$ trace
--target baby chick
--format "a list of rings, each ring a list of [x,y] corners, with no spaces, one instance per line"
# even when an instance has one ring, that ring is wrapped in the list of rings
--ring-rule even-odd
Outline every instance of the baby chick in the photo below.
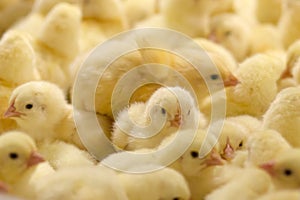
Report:
[[[95,166],[93,167],[77,167],[67,168],[59,170],[51,176],[48,176],[39,182],[37,199],[42,200],[60,200],[64,199],[71,200],[97,200],[101,199],[128,200],[125,192],[115,172],[109,169],[102,167]]]
[[[299,169],[300,159],[299,161],[300,150],[295,148],[294,148],[283,151],[275,157],[275,158],[260,165],[261,168],[268,172],[271,176],[275,186],[278,189],[298,189],[300,184],[299,173]]]
[[[256,131],[252,133],[247,142],[246,145],[248,152],[248,157],[246,162],[246,166],[250,166],[252,165],[257,166],[269,160],[275,159],[277,155],[281,152],[291,148],[290,144],[276,131],[267,129],[267,130]]]
[[[299,39],[300,33],[299,29],[298,28],[300,24],[298,20],[297,21],[299,11],[300,9],[300,3],[296,0],[285,0],[287,1],[283,1],[283,5],[282,14],[278,23],[278,27],[281,38],[281,40],[285,48],[288,48],[292,43],[298,39]]]
[[[241,64],[236,73],[237,79],[241,82],[233,87],[226,88],[226,94],[227,116],[231,116],[242,115],[247,114],[255,117],[259,117],[263,115],[266,111],[271,103],[275,99],[277,92],[277,86],[276,82],[279,78],[282,72],[284,64],[279,58],[265,54],[257,54],[247,59]],[[205,113],[209,112],[210,108],[209,99],[200,106],[201,110]],[[212,95],[218,95],[218,91],[217,93]]]
[[[278,93],[275,100],[272,103],[269,108],[266,112],[263,117],[263,124],[264,128],[273,129],[277,131],[294,147],[300,147],[300,141],[298,140],[300,127],[298,120],[300,120],[299,116],[300,114],[297,108],[300,104],[300,87],[291,87],[283,90]]]
[[[0,147],[1,151],[0,160],[1,165],[0,172],[0,179],[9,185],[12,190],[11,192],[20,196],[28,198],[32,198],[35,196],[36,188],[37,181],[45,176],[54,172],[52,168],[46,163],[38,164],[45,161],[43,157],[37,152],[37,148],[32,138],[31,138],[26,134],[22,132],[14,131],[4,133],[0,137]]]
[[[72,113],[72,107],[68,105],[61,89],[57,86],[55,84],[43,81],[32,81],[19,86],[13,91],[9,101],[9,106],[3,117],[11,118],[16,121],[21,130],[25,131],[39,143],[46,141],[52,141],[58,139],[74,144],[83,149],[83,146],[77,133]]]
[[[179,127],[184,129],[187,128],[198,127],[198,125],[203,127],[206,123],[205,119],[199,112],[191,95],[185,90],[179,87],[164,87],[157,90],[146,103],[136,103],[121,112],[118,116],[114,126],[114,130],[112,134],[112,140],[119,148],[123,148],[127,150],[132,150],[142,148],[153,148],[158,146],[162,140],[164,138],[175,132]]]
[[[136,174],[119,173],[118,176],[125,190],[129,200],[141,200],[139,199],[148,200],[158,199],[171,200],[186,200],[190,199],[190,193],[188,185],[186,181],[182,175],[178,172],[172,169],[166,167],[166,168],[161,169],[150,173]]]

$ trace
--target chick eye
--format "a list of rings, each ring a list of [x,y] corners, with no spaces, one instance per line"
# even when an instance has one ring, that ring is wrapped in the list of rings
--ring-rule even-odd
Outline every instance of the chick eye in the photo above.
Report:
[[[229,36],[233,33],[231,31],[227,31],[223,34],[226,36]]]
[[[179,197],[175,197],[175,198],[172,199],[174,200],[180,200],[180,198]]]
[[[242,140],[239,144],[239,147],[242,147],[243,146],[243,142]]]
[[[190,109],[187,114],[188,115],[190,115]]]
[[[190,154],[193,158],[198,158],[199,157],[199,153],[196,151],[191,151]]]
[[[10,153],[9,156],[10,158],[14,160],[17,159],[18,159],[19,155],[18,154],[13,152],[14,153]]]
[[[161,110],[162,114],[166,114],[166,110],[163,108],[161,108]]]
[[[210,74],[210,79],[212,80],[216,80],[219,79],[219,75],[217,74],[212,74],[211,76]]]
[[[31,104],[26,104],[25,107],[27,109],[32,109],[33,107],[33,105]]]
[[[292,170],[288,169],[285,169],[284,171],[284,175],[289,176],[291,176],[293,174]]]

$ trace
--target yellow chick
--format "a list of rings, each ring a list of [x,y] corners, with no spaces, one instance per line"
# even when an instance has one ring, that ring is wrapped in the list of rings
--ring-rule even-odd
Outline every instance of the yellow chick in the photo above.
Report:
[[[247,160],[245,164],[246,166],[250,166],[252,165],[257,166],[269,160],[275,159],[277,155],[283,151],[292,148],[288,142],[276,131],[267,129],[267,130],[256,131],[252,133],[250,137],[249,137],[246,145],[248,152],[248,156]]]
[[[221,199],[228,200],[235,199],[252,200],[268,192],[272,189],[272,181],[270,176],[262,170],[255,168],[248,168],[242,170],[238,173],[234,175],[235,177],[226,184],[215,190],[204,198],[207,200],[217,200]]]
[[[35,61],[36,57],[27,37],[26,38],[26,34],[16,31],[7,31],[2,37],[0,43],[0,106],[0,133],[17,127],[14,121],[10,119],[4,119],[3,115],[8,104],[9,97],[12,91],[15,87],[28,81],[35,80],[39,80],[40,78],[39,74],[35,66]]]
[[[19,86],[13,91],[9,101],[9,106],[4,116],[8,118],[11,118],[16,121],[21,130],[25,131],[39,143],[46,141],[52,141],[57,139],[72,143],[83,149],[83,146],[77,133],[75,123],[73,119],[72,107],[66,102],[63,92],[59,87],[52,83],[41,81],[32,81]]]
[[[170,168],[167,167],[153,172],[140,174],[119,173],[118,176],[125,190],[129,200],[141,200],[139,199],[148,200],[158,199],[171,200],[179,199],[182,200],[186,200],[190,199],[190,193],[188,185],[186,181],[182,175],[178,172]]]
[[[4,133],[0,137],[0,147],[1,151],[0,160],[1,164],[0,175],[0,179],[11,186],[11,193],[27,198],[31,198],[35,197],[36,191],[36,186],[37,182],[45,176],[54,172],[52,168],[46,163],[38,164],[45,161],[43,157],[37,152],[37,148],[32,138],[22,132],[14,131]]]
[[[281,40],[285,48],[287,48],[295,41],[300,37],[299,25],[300,25],[298,20],[298,15],[300,8],[300,4],[298,1],[294,0],[285,0],[287,1],[283,1],[283,5],[282,14],[278,23],[278,27],[281,38]]]
[[[73,200],[97,200],[101,199],[122,200],[128,200],[125,192],[115,172],[107,168],[96,166],[92,167],[77,167],[67,168],[59,170],[51,176],[48,176],[39,182],[37,199],[42,200],[60,200],[64,199]]]
[[[278,22],[281,16],[283,2],[285,1],[279,0],[257,0],[255,6],[255,12],[257,20],[262,23],[270,23],[276,25],[277,25]],[[271,8],[273,9],[270,9]]]
[[[193,98],[189,93],[189,92],[179,87],[162,87],[155,92],[146,103],[136,103],[124,110],[119,114],[115,123],[112,138],[113,143],[119,147],[128,150],[133,150],[141,148],[153,148],[158,146],[164,138],[175,132],[180,128],[185,129],[199,126],[204,127],[207,122],[197,109]]]
[[[263,115],[266,111],[271,103],[275,99],[277,92],[277,86],[276,82],[279,78],[282,72],[284,64],[280,59],[274,56],[267,55],[261,54],[257,54],[245,60],[240,66],[236,72],[236,76],[240,83],[232,87],[226,88],[226,106],[227,110],[226,112],[227,116],[231,116],[242,115],[247,114],[255,117],[259,117]],[[200,108],[206,114],[210,112],[210,104],[208,103],[210,99],[205,100]],[[218,95],[218,91],[217,93],[212,95]]]
[[[285,199],[294,200],[299,200],[300,198],[300,192],[297,190],[280,190],[278,191],[273,191],[258,198],[255,200],[287,200]]]
[[[272,103],[267,111],[263,117],[263,124],[264,128],[273,129],[277,131],[294,147],[300,147],[300,142],[297,140],[300,128],[298,123],[299,117],[298,107],[300,103],[300,92],[299,87],[291,87],[283,90],[278,93],[275,100]]]
[[[260,167],[269,173],[273,180],[274,184],[277,189],[298,189],[300,184],[299,173],[299,169],[300,159],[299,161],[300,150],[295,148],[293,148],[282,152],[273,159],[264,163],[260,165]]]

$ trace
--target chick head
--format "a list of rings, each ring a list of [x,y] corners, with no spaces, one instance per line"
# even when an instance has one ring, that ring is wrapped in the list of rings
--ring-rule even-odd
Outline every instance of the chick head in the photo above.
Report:
[[[32,138],[23,132],[15,131],[4,133],[4,134],[0,136],[0,166],[1,164],[0,173],[0,178],[6,182],[10,183],[14,183],[14,181],[20,177],[28,168],[37,164],[44,161],[43,157],[36,152],[37,148]]]

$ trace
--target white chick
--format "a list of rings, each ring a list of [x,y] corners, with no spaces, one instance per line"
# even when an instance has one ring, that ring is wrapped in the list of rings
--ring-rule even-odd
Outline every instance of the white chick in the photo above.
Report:
[[[206,123],[205,119],[198,110],[192,97],[189,92],[179,87],[164,87],[157,90],[149,99],[146,104],[142,103],[137,103],[132,105],[127,109],[123,110],[118,116],[114,126],[114,130],[112,134],[112,140],[119,148],[123,148],[127,150],[131,150],[143,148],[153,148],[158,146],[164,138],[175,132],[179,128],[185,129],[199,126],[203,127]]]
[[[54,174],[45,178],[39,182],[37,199],[42,200],[63,200],[61,199],[76,200],[78,199],[85,200],[114,199],[115,200],[126,200],[128,199],[124,190],[115,172],[109,169],[102,167],[95,167],[81,167],[67,168],[59,170]]]
[[[291,87],[283,90],[278,93],[275,100],[272,103],[269,108],[266,112],[263,117],[263,124],[264,128],[273,129],[277,131],[294,147],[300,147],[300,141],[298,140],[299,134],[300,126],[298,122],[300,120],[299,116],[300,114],[297,108],[300,106],[300,87]]]
[[[79,38],[81,15],[80,7],[64,3],[60,3],[53,8],[48,14],[45,19],[42,26],[38,31],[39,31],[36,37],[32,42],[34,46],[37,56],[36,64],[43,80],[49,81],[59,85],[66,93],[71,85],[70,80],[70,65],[79,52]]]
[[[71,144],[63,142],[64,141],[56,141],[48,143],[48,142],[43,143],[38,146],[38,152],[42,154],[45,158],[55,170],[64,168],[80,166],[91,166],[95,164],[96,162],[92,156],[87,152],[84,150],[82,150]]]
[[[36,186],[37,182],[45,176],[54,172],[48,163],[40,163],[45,161],[43,157],[37,152],[37,148],[32,138],[31,138],[26,134],[22,132],[14,131],[4,133],[0,137],[0,147],[1,151],[0,160],[1,164],[0,175],[0,179],[6,183],[11,187],[11,193],[27,198],[31,198],[35,197],[36,191]]]
[[[158,199],[169,200],[186,200],[190,199],[190,193],[188,185],[186,181],[182,175],[178,172],[172,169],[168,168],[164,168],[153,172],[140,174],[119,173],[118,176],[125,190],[129,200],[141,200],[139,199],[148,200]]]
[[[272,178],[273,181],[276,188],[277,189],[298,189],[300,184],[300,174],[299,167],[298,167],[300,163],[300,150],[296,148],[294,148],[283,151],[279,154],[273,159],[264,163],[261,164],[260,167],[269,173]]]
[[[259,117],[263,115],[266,111],[271,103],[275,99],[277,92],[277,86],[276,81],[278,80],[283,69],[283,62],[278,58],[274,56],[266,55],[262,54],[258,54],[247,59],[241,64],[236,73],[237,79],[241,82],[233,87],[226,88],[226,106],[227,110],[226,112],[227,116],[231,116],[242,115],[247,114],[255,117]],[[207,113],[211,105],[207,103],[209,99],[207,99],[200,107],[203,112]],[[212,95],[218,95],[218,91],[217,93]],[[218,102],[218,98],[216,101]]]
[[[287,48],[295,41],[300,38],[300,33],[299,28],[298,28],[300,24],[298,20],[298,15],[300,8],[300,4],[298,1],[294,0],[285,0],[287,1],[283,1],[283,5],[282,14],[278,23],[278,27],[281,38],[281,40],[285,48]]]
[[[297,190],[280,190],[278,191],[273,191],[258,198],[255,200],[287,200],[285,199],[292,200],[299,200],[300,198],[300,192]]]
[[[217,189],[205,197],[205,200],[217,200],[221,199],[228,200],[235,199],[252,200],[268,192],[272,189],[272,181],[270,176],[262,170],[255,168],[247,168],[234,175],[235,177],[225,185]]]
[[[14,31],[7,31],[2,37],[0,43],[0,106],[0,133],[17,127],[14,121],[10,119],[4,119],[3,115],[8,104],[9,97],[12,91],[15,87],[28,81],[35,80],[39,80],[40,76],[35,66],[35,61],[36,57],[34,52],[25,34],[20,32]]]
[[[270,23],[276,25],[277,25],[278,22],[281,16],[282,9],[282,5],[284,1],[280,0],[257,0],[255,6],[255,13],[258,21],[262,23]],[[273,9],[270,9],[271,8]]]
[[[250,40],[249,40],[251,32],[248,23],[241,17],[237,15],[233,14],[223,14],[215,16],[211,19],[209,39],[227,48],[233,55],[238,61],[244,60],[248,54],[250,49]]]
[[[245,164],[248,166],[252,165],[257,166],[269,160],[275,159],[277,155],[281,152],[291,148],[290,144],[276,131],[267,129],[267,130],[256,131],[252,133],[248,140],[246,145],[248,152],[248,156],[247,160]]]
[[[58,139],[74,144],[83,149],[83,146],[77,133],[75,123],[73,119],[72,108],[66,101],[63,92],[59,87],[52,83],[41,81],[32,81],[19,86],[13,91],[9,101],[9,106],[4,116],[8,118],[11,118],[16,121],[21,130],[25,131],[39,143],[46,141],[52,141]]]

